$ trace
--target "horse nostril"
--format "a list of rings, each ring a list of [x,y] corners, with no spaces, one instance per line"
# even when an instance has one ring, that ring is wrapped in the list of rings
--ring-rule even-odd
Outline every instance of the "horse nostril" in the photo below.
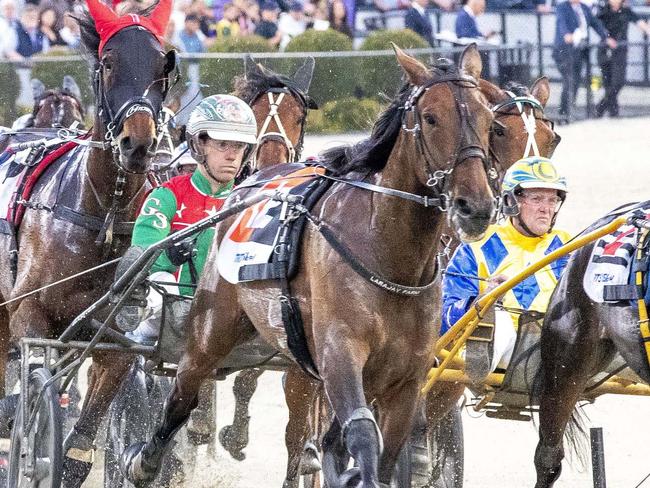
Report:
[[[473,210],[468,200],[459,197],[459,198],[454,199],[453,205],[457,212],[463,217],[469,217],[473,214]]]
[[[122,153],[127,153],[132,150],[132,142],[130,137],[128,136],[124,136],[120,141],[120,149]]]

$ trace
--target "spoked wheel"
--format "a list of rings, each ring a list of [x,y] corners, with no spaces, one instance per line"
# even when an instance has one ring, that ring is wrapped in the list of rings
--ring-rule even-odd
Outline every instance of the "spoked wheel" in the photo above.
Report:
[[[8,488],[59,488],[61,484],[63,459],[62,448],[62,417],[57,389],[57,385],[53,384],[44,389],[46,383],[51,377],[51,373],[46,369],[40,368],[33,371],[29,376],[28,390],[29,408],[27,412],[23,412],[22,401],[18,406],[12,432],[9,466],[8,483]],[[36,410],[35,420],[29,432],[23,432],[23,418],[30,415]],[[41,390],[43,394],[38,404],[37,400]]]

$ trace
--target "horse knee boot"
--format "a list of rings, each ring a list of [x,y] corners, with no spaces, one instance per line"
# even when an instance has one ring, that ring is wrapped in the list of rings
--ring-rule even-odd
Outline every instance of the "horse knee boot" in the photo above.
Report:
[[[62,488],[79,488],[87,478],[93,466],[95,447],[93,443],[95,440],[88,435],[78,432],[74,427],[67,437],[64,443],[64,456],[62,476]]]
[[[378,485],[378,465],[379,457],[383,450],[383,442],[381,433],[372,413],[367,407],[362,407],[355,410],[343,426],[342,431],[343,442],[349,452],[358,464],[362,482],[360,486],[364,488],[374,486],[373,483]]]

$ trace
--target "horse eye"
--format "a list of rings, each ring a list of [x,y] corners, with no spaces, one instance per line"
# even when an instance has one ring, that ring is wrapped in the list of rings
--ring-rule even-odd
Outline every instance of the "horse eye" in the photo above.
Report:
[[[499,125],[494,125],[493,127],[493,131],[497,136],[501,137],[505,135],[505,131],[504,128]]]
[[[438,123],[437,122],[434,116],[430,114],[424,114],[423,117],[426,123],[432,126],[434,126]]]

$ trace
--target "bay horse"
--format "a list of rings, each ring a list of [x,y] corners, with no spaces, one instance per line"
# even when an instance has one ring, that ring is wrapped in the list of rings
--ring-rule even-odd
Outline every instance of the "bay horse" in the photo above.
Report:
[[[51,164],[37,183],[16,235],[0,235],[0,293],[2,300],[11,302],[0,309],[1,344],[0,373],[4,376],[6,350],[10,342],[25,337],[57,338],[78,314],[104,294],[112,282],[112,273],[101,270],[23,298],[24,294],[67,276],[92,268],[120,256],[130,244],[130,230],[145,193],[146,175],[157,144],[159,116],[163,100],[176,72],[176,56],[173,50],[165,52],[161,39],[171,12],[171,0],[163,0],[143,11],[120,17],[99,0],[87,0],[88,10],[77,17],[81,32],[81,39],[93,74],[97,113],[89,138],[76,140],[77,146]],[[131,361],[109,354],[94,354],[87,393],[79,420],[64,443],[63,487],[80,486],[92,467],[93,443],[100,422]],[[11,249],[18,250],[14,275],[9,257]]]
[[[490,152],[501,181],[508,168],[518,160],[533,155],[551,157],[561,139],[555,131],[553,122],[545,117],[544,110],[550,96],[550,85],[547,78],[543,77],[535,81],[530,88],[514,83],[508,84],[503,89],[482,78],[479,82],[480,88],[494,114],[494,120],[490,135]],[[461,420],[455,407],[465,391],[465,385],[461,383],[437,382],[429,392],[426,399],[426,420],[421,418],[414,434],[412,449],[412,476],[424,479],[431,483],[436,481],[428,478],[436,473],[448,482],[454,481],[454,486],[462,486],[463,455],[462,440],[453,438],[454,432],[450,427],[454,422],[460,424]],[[429,470],[430,466],[429,458],[425,454],[425,435],[436,439],[435,444],[439,451],[432,454],[441,464],[431,474]],[[460,242],[449,229],[445,243],[447,249],[446,253],[451,256]]]
[[[546,118],[544,110],[550,95],[550,85],[547,78],[543,77],[535,81],[530,88],[513,83],[502,89],[486,80],[479,80],[479,87],[494,115],[490,136],[490,153],[501,180],[507,169],[519,159],[535,153],[550,158],[560,140],[551,121]],[[219,435],[221,443],[235,459],[245,460],[244,448],[248,445],[249,402],[257,386],[257,380],[261,374],[261,370],[247,370],[237,376],[233,389],[236,400],[233,424],[223,427]],[[427,423],[430,435],[436,435],[442,442],[450,458],[459,452],[455,444],[456,440],[449,437],[448,427],[451,421],[461,421],[451,418],[443,419],[463,394],[465,387],[461,384],[438,383],[427,397]],[[318,447],[310,445],[303,458],[303,471],[308,472],[319,467],[315,451]],[[451,255],[459,243],[452,230],[448,229],[442,233],[449,235],[451,240],[445,242]],[[313,425],[303,426],[305,431],[296,430],[298,425],[289,425],[286,436],[291,437],[297,432],[315,432]],[[301,392],[307,401],[316,399],[314,393],[293,383],[293,388]],[[287,481],[294,478],[298,468],[296,459],[290,459]],[[304,413],[302,409],[296,412],[290,412],[290,420],[299,420]],[[314,412],[310,411],[305,417],[306,422],[314,422]],[[429,469],[428,459],[422,459],[422,468]],[[449,477],[455,477],[453,473],[440,473]],[[437,456],[444,457],[445,453],[438,452]],[[428,477],[428,473],[422,473],[422,477]]]
[[[433,361],[432,348],[437,336],[438,301],[436,253],[445,211],[455,230],[467,240],[480,238],[493,218],[496,205],[492,188],[496,175],[487,158],[489,131],[494,118],[477,86],[482,66],[476,46],[471,44],[461,56],[458,68],[444,59],[431,69],[395,47],[396,57],[409,80],[376,123],[370,138],[356,145],[334,149],[321,160],[338,178],[312,211],[319,218],[307,226],[301,247],[300,268],[290,287],[302,314],[307,344],[335,417],[323,444],[326,483],[329,487],[355,486],[373,488],[390,484],[396,459],[410,433],[422,382]],[[256,282],[234,285],[222,279],[215,265],[219,247],[212,246],[207,266],[200,281],[188,320],[188,340],[159,428],[149,442],[130,445],[121,456],[125,477],[138,486],[153,480],[170,442],[196,405],[200,385],[236,345],[257,335],[290,357],[279,311],[277,282]],[[351,271],[347,260],[331,248],[322,233],[324,226],[347,246],[354,262],[374,271],[372,282]],[[218,224],[215,243],[220,243],[233,219]],[[346,472],[348,454],[354,458],[358,467]],[[380,415],[378,424],[368,407],[371,401]],[[273,167],[257,176],[265,178],[274,174]],[[235,195],[243,196],[248,192],[235,190]]]
[[[599,303],[588,296],[583,285],[583,281],[596,241],[573,252],[551,297],[541,332],[541,360],[535,383],[535,396],[539,402],[539,440],[535,452],[534,461],[537,475],[536,488],[551,488],[560,476],[564,457],[563,438],[577,451],[581,444],[576,437],[582,430],[576,404],[586,389],[589,380],[598,373],[609,370],[608,366],[619,353],[625,363],[645,384],[650,384],[650,370],[643,339],[640,333],[640,327],[643,320],[639,315],[636,300],[622,300],[611,303]],[[612,218],[606,218],[594,223],[585,233],[607,223]]]

